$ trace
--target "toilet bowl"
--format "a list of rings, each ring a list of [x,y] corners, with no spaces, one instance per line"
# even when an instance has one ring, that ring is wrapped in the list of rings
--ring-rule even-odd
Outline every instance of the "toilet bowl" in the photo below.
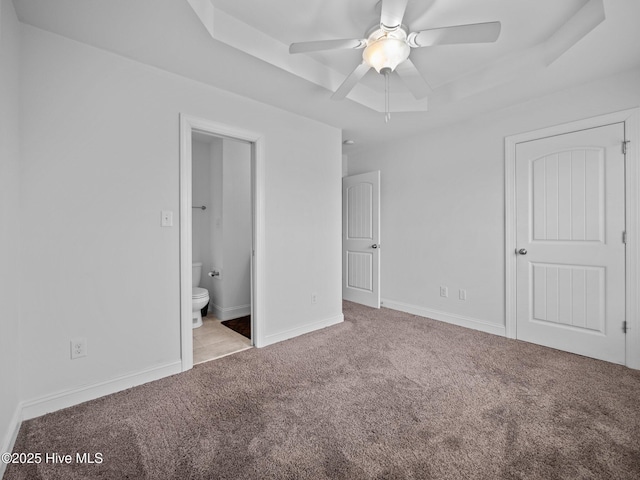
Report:
[[[194,262],[192,265],[192,314],[193,328],[197,328],[203,325],[201,310],[209,303],[209,293],[207,289],[199,287],[201,275],[202,263],[198,262]]]

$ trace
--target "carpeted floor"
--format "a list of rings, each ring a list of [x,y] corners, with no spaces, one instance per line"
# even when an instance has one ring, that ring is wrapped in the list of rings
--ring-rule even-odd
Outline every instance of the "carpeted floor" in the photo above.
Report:
[[[251,315],[242,317],[224,321],[220,322],[225,326],[251,340]]]
[[[640,373],[624,367],[482,333],[386,309],[375,310],[345,302],[345,323],[261,349],[253,349],[197,366],[190,371],[25,422],[20,431],[14,452],[102,453],[105,461],[97,465],[65,465],[9,466],[4,479],[430,479],[640,479]]]

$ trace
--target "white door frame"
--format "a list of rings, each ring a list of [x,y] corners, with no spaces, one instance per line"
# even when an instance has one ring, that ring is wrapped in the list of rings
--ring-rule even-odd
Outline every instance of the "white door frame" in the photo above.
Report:
[[[198,132],[247,141],[253,144],[252,166],[253,235],[254,248],[252,278],[252,342],[257,347],[264,346],[262,323],[264,318],[263,309],[265,235],[264,221],[265,217],[264,199],[265,167],[264,135],[233,126],[222,124],[185,114],[180,114],[180,320],[182,372],[193,368],[192,309],[192,132]]]
[[[625,162],[625,180],[626,196],[625,200],[627,241],[626,254],[626,319],[628,328],[626,338],[626,365],[631,368],[640,369],[640,302],[638,301],[640,249],[640,169],[638,165],[640,158],[640,108],[626,110],[511,136],[505,137],[505,287],[506,337],[516,338],[516,198],[515,173],[516,145],[519,143],[615,123],[625,122],[625,136],[628,141]]]

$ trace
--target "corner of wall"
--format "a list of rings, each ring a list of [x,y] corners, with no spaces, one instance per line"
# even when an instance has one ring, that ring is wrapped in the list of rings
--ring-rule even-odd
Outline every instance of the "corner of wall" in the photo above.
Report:
[[[0,106],[0,189],[0,243],[1,247],[0,252],[0,300],[2,324],[2,333],[0,337],[0,437],[0,452],[11,451],[21,424],[21,381],[20,337],[22,310],[20,301],[21,257],[21,179],[21,158],[20,131],[21,71],[20,67],[21,49],[20,25],[13,4],[10,0],[3,0],[0,4]],[[0,478],[4,470],[4,464],[0,463]]]
[[[12,415],[5,434],[0,445],[0,453],[8,452],[12,452],[18,434],[22,423],[22,403],[18,403],[15,407],[13,415]],[[0,461],[0,480],[3,476],[7,466],[8,465]]]

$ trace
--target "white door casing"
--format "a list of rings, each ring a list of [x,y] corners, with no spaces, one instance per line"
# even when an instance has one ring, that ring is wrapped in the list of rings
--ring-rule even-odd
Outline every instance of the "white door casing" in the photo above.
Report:
[[[343,178],[343,283],[342,287],[344,299],[376,308],[380,306],[380,172],[376,171]]]
[[[516,237],[517,265],[517,338],[527,341],[617,363],[625,363],[625,249],[623,234],[625,230],[625,188],[624,157],[621,146],[624,139],[624,123],[608,125],[516,144],[516,206],[517,220]]]
[[[191,309],[192,295],[192,250],[192,132],[199,132],[242,140],[252,143],[252,177],[253,244],[254,248],[251,266],[252,270],[251,287],[252,344],[257,347],[264,346],[264,287],[266,283],[265,254],[265,204],[264,200],[265,170],[265,140],[262,134],[223,124],[185,114],[180,114],[180,252],[180,336],[182,371],[193,368],[193,350]]]

